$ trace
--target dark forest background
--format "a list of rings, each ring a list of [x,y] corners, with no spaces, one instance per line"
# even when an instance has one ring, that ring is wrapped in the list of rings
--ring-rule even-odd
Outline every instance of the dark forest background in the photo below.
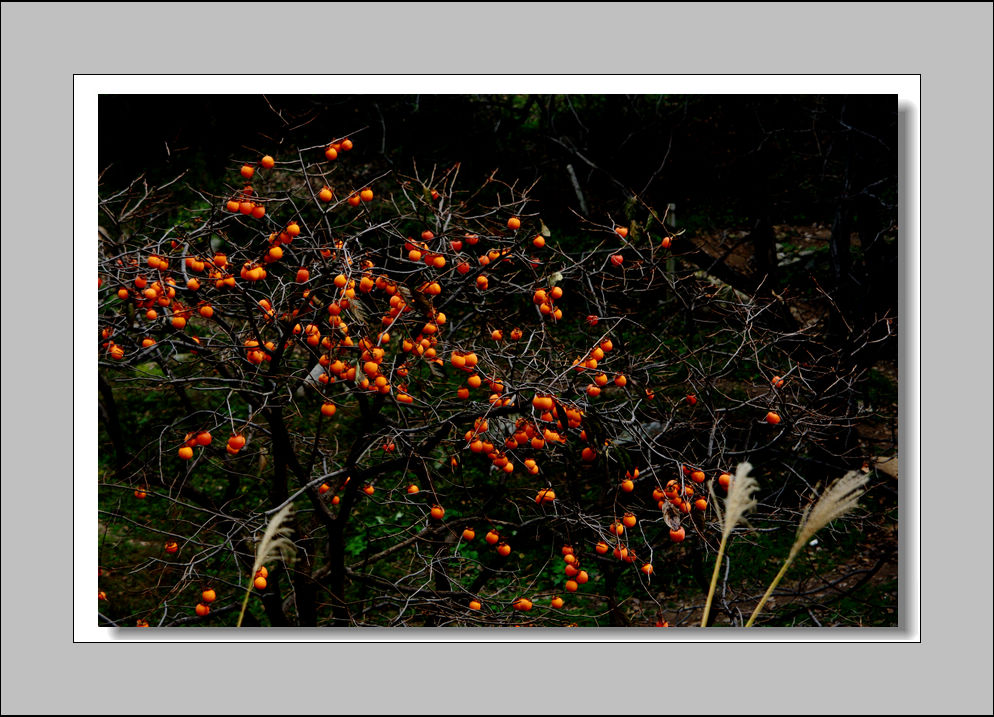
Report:
[[[543,218],[563,233],[578,225],[578,213],[601,220],[608,215],[621,222],[638,218],[634,195],[660,210],[674,203],[680,227],[694,235],[723,237],[735,230],[748,231],[746,244],[752,253],[750,272],[729,265],[719,277],[745,290],[782,288],[787,280],[777,269],[776,225],[824,227],[824,279],[844,318],[857,320],[861,314],[897,314],[897,273],[898,117],[896,96],[848,95],[654,95],[104,95],[99,99],[100,194],[123,186],[140,174],[156,185],[187,171],[180,186],[222,192],[233,167],[267,152],[279,156],[282,147],[319,145],[346,134],[356,139],[350,162],[363,161],[371,173],[391,170],[410,174],[415,161],[422,175],[460,163],[467,186],[481,182],[496,169],[505,181],[538,182],[531,196],[539,201]]]

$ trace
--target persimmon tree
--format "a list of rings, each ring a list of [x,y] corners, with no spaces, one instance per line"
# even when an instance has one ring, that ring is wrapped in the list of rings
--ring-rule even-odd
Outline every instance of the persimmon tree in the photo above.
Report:
[[[705,590],[722,532],[715,512],[739,463],[749,459],[760,475],[763,529],[791,532],[811,486],[865,460],[851,434],[866,410],[856,399],[866,368],[859,355],[892,334],[890,316],[826,342],[813,323],[798,322],[775,291],[743,293],[682,258],[686,241],[657,209],[634,194],[624,217],[578,218],[572,227],[546,227],[534,189],[501,176],[463,178],[458,164],[429,172],[372,173],[350,160],[362,134],[312,146],[254,151],[232,162],[225,193],[198,192],[182,206],[170,194],[180,182],[152,189],[140,182],[100,198],[98,342],[101,414],[109,448],[101,475],[101,569],[127,575],[131,599],[106,589],[100,624],[233,625],[250,590],[243,624],[276,626],[661,624],[671,618],[659,595],[680,591],[680,574],[693,573]],[[294,547],[257,566],[257,544],[277,514]],[[726,600],[715,608],[735,625],[744,622]]]

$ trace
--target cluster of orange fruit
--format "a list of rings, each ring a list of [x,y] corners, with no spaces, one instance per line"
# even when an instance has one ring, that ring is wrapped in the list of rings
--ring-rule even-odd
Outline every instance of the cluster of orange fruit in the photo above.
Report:
[[[326,483],[322,483],[318,489],[319,495],[323,495],[331,491],[331,486]],[[332,495],[331,504],[337,506],[340,502],[340,495]],[[351,477],[346,477],[345,481],[342,484],[343,489],[349,482]],[[372,489],[372,486],[366,486],[371,489]]]
[[[266,566],[262,566],[255,574],[253,581],[253,586],[258,590],[262,591],[266,589],[269,572]]]
[[[480,388],[482,384],[486,383],[490,391],[488,402],[498,407],[512,405],[513,397],[501,397],[505,389],[504,384],[498,380],[481,374],[477,371],[478,357],[475,352],[455,349],[450,356],[450,364],[455,368],[468,374],[466,386],[457,389],[457,398],[464,400],[469,398],[469,388]]]
[[[432,250],[428,242],[432,241],[435,237],[434,233],[429,230],[426,230],[421,233],[421,242],[417,242],[409,236],[404,245],[404,250],[407,251],[407,259],[413,262],[423,262],[426,266],[438,269],[443,269],[447,262],[444,255]],[[459,246],[461,249],[461,242],[452,242],[451,247]],[[433,291],[428,293],[437,293]]]
[[[203,617],[209,614],[211,610],[210,606],[216,599],[216,591],[212,588],[208,588],[202,591],[201,602],[196,605],[195,611],[197,615]]]
[[[247,339],[242,343],[246,352],[246,360],[255,365],[259,365],[265,361],[272,361],[272,354],[276,348],[274,343],[270,341],[264,343],[262,349],[257,339]]]
[[[507,542],[503,540],[499,533],[496,529],[491,529],[485,536],[485,542],[491,546],[496,546],[495,550],[501,557],[507,557],[511,551],[511,547]],[[463,531],[462,536],[464,540],[471,541],[475,536],[475,532],[470,527]]]
[[[254,196],[254,191],[251,185],[246,185],[240,193],[227,200],[225,207],[230,213],[238,213],[258,219],[262,219],[266,213],[265,204],[257,203],[250,198]],[[250,178],[255,171],[247,165],[243,167],[242,176],[246,175],[245,169],[251,170],[251,174],[245,178]]]
[[[194,447],[205,447],[211,444],[212,440],[211,434],[207,431],[186,433],[183,445],[179,448],[178,453],[179,457],[184,460],[191,460],[194,455]]]
[[[777,412],[769,411],[765,417],[765,421],[770,425],[778,425],[781,421],[781,417]],[[785,384],[785,379],[778,375],[772,376],[772,378],[770,383],[774,389],[781,389]]]
[[[607,338],[602,341],[585,355],[574,360],[572,365],[575,370],[580,372],[597,369],[600,361],[604,360],[606,354],[613,350],[614,347],[612,339]],[[623,386],[627,383],[627,379],[622,376],[620,383],[616,377],[615,381],[619,386]]]
[[[551,316],[557,321],[562,319],[563,313],[561,309],[555,306],[554,302],[563,296],[563,289],[557,285],[547,290],[541,288],[535,291],[533,295],[533,303],[537,305],[541,314],[545,316]]]
[[[567,592],[577,592],[579,586],[589,582],[589,574],[584,570],[580,568],[580,561],[572,546],[564,545],[561,550],[561,554],[565,564],[564,572],[567,578],[564,587]]]

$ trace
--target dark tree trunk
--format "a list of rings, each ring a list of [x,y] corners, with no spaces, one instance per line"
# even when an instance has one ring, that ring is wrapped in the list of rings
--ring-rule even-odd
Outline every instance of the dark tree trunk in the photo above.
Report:
[[[114,452],[115,467],[118,473],[122,472],[128,460],[128,451],[125,437],[121,427],[117,406],[111,387],[102,374],[98,374],[98,386],[100,398],[99,405],[105,427],[110,437]]]

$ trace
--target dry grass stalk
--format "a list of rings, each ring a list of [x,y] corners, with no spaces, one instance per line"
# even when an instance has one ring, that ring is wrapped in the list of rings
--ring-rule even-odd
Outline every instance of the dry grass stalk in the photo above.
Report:
[[[719,573],[727,542],[733,530],[740,522],[745,524],[744,516],[756,507],[757,503],[753,496],[758,489],[758,484],[754,478],[748,475],[752,467],[750,463],[744,462],[738,466],[736,473],[729,486],[728,493],[725,503],[725,513],[723,517],[715,498],[712,485],[711,490],[712,503],[715,507],[722,529],[722,536],[709,589],[701,626],[706,627]]]
[[[272,517],[261,539],[256,545],[256,557],[251,571],[245,596],[237,624],[240,628],[253,586],[254,577],[262,566],[269,561],[280,559],[284,562],[292,561],[296,554],[296,547],[290,538],[293,529],[289,524],[293,510],[293,503],[287,505]]]
[[[853,470],[832,483],[829,487],[814,504],[808,506],[801,518],[798,528],[797,536],[783,565],[752,614],[745,627],[751,626],[796,557],[810,541],[816,533],[833,521],[843,516],[855,508],[864,492],[864,487],[868,481],[868,475]]]

